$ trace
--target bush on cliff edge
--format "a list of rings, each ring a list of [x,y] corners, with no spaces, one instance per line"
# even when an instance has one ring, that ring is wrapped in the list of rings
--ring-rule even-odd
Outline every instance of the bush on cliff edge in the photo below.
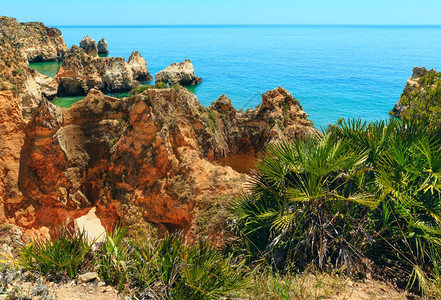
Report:
[[[251,190],[236,201],[232,209],[237,230],[250,254],[250,261],[265,260],[275,268],[284,272],[313,265],[320,269],[341,268],[352,275],[361,276],[367,271],[396,281],[402,288],[418,286],[424,294],[439,293],[441,246],[441,138],[439,131],[416,125],[407,125],[397,121],[368,123],[353,120],[345,121],[341,120],[319,137],[283,143],[269,147],[268,152],[258,166],[258,171],[251,182]],[[404,273],[404,281],[398,275]]]

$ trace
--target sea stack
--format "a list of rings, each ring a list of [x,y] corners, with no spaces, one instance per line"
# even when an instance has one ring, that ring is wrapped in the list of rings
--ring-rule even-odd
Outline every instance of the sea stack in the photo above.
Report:
[[[105,39],[103,37],[98,43],[98,53],[101,54],[109,54],[108,48],[107,50],[108,45]]]
[[[153,78],[148,71],[146,62],[144,58],[142,57],[138,51],[134,51],[129,58],[128,63],[131,66],[133,74],[133,78],[134,80],[143,81],[151,81]]]
[[[98,56],[98,48],[96,43],[95,40],[90,37],[91,36],[86,35],[80,42],[80,47],[88,54],[92,56]]]
[[[183,86],[195,85],[201,82],[202,78],[196,76],[193,66],[190,60],[186,59],[184,62],[176,63],[171,64],[165,69],[155,74],[155,83],[162,82],[167,83],[171,86],[172,85],[179,84]]]

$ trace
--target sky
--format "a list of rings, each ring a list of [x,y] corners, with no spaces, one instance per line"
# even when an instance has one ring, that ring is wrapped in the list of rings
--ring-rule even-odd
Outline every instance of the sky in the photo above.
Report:
[[[211,24],[370,24],[387,25],[391,24],[408,25],[441,25],[441,0],[311,0],[212,0],[168,0],[164,1],[140,0],[39,0],[0,0],[0,15],[13,17],[22,22],[29,21],[41,21],[49,25],[188,25]]]

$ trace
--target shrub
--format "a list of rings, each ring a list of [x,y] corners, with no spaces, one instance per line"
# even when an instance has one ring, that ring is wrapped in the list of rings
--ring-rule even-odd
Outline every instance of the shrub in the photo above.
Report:
[[[283,269],[293,264],[302,269],[313,263],[322,269],[328,262],[336,266],[347,265],[349,271],[355,268],[361,250],[368,239],[365,235],[366,221],[362,216],[369,210],[375,208],[379,202],[358,183],[364,172],[362,167],[368,156],[366,151],[357,152],[349,149],[345,143],[337,141],[328,134],[317,139],[310,138],[292,143],[285,142],[268,148],[268,154],[258,165],[259,172],[252,180],[252,192],[238,199],[233,209],[238,221],[239,230],[245,239],[247,246],[255,258],[264,257],[278,269]]]
[[[171,88],[177,90],[185,88],[183,87],[179,84],[175,84],[171,86]]]
[[[406,90],[401,97],[399,101],[401,104],[407,107],[399,116],[404,122],[418,122],[426,126],[432,127],[432,126],[441,122],[441,107],[440,103],[441,95],[441,72],[439,73],[430,71],[418,80],[420,80],[421,87],[413,87]]]
[[[234,216],[233,221],[251,255],[250,260],[265,259],[279,270],[288,271],[294,266],[301,269],[312,264],[322,269],[326,267],[342,267],[349,273],[355,274],[369,267],[362,261],[373,261],[378,267],[375,272],[390,279],[396,278],[401,288],[418,286],[425,295],[439,297],[440,289],[435,287],[440,284],[441,234],[441,132],[436,126],[426,127],[418,123],[403,123],[398,121],[366,123],[355,120],[341,121],[329,127],[323,135],[292,142],[283,142],[268,148],[268,152],[258,166],[258,172],[253,178],[251,191],[238,199],[232,209]],[[404,274],[404,281],[400,281],[398,274]]]
[[[27,270],[36,271],[44,275],[50,275],[56,278],[68,277],[74,279],[81,269],[91,265],[93,260],[91,248],[93,246],[89,242],[85,232],[75,231],[75,232],[64,227],[56,238],[45,240],[36,240],[32,241],[26,246],[21,247],[19,251],[18,264]]]
[[[126,234],[126,229],[122,227],[116,227],[113,232],[107,233],[105,240],[100,246],[97,252],[97,257],[96,261],[98,266],[98,272],[100,277],[107,283],[113,286],[116,286],[120,292],[123,288],[124,283],[129,282],[128,273],[128,268],[127,264],[129,260],[128,251],[129,249],[127,241],[123,240]]]
[[[223,296],[229,295],[231,292],[239,290],[247,286],[247,279],[244,275],[242,266],[243,262],[236,262],[232,256],[226,257],[205,240],[184,248],[184,250],[181,254],[181,259],[183,262],[182,273],[173,292],[175,299],[218,299]]]
[[[137,258],[135,261],[133,274],[137,284],[136,285],[141,287],[141,290],[151,286],[153,282],[160,282],[166,296],[175,299],[217,299],[221,296],[225,296],[246,286],[248,281],[243,271],[242,263],[236,263],[230,255],[226,257],[206,241],[201,241],[192,245],[185,244],[183,239],[178,235],[170,235],[152,244],[148,242],[141,245],[135,246]]]
[[[162,82],[160,82],[153,85],[146,85],[135,88],[130,91],[129,94],[131,96],[139,94],[149,89],[164,89],[169,88],[167,84]]]
[[[27,246],[22,247],[17,261],[19,265],[27,270],[36,271],[44,275],[49,275],[57,280],[67,277],[74,279],[79,272],[97,270],[100,277],[107,283],[115,287],[120,291],[127,287],[138,296],[142,297],[153,291],[168,299],[217,299],[222,296],[227,296],[247,286],[248,280],[244,272],[243,262],[236,260],[230,255],[225,256],[207,241],[200,241],[191,245],[186,244],[180,234],[169,235],[157,240],[149,238],[141,241],[129,241],[125,239],[126,229],[118,226],[113,232],[107,233],[105,241],[97,245],[97,250],[92,250],[92,246],[83,231],[72,233],[66,229],[62,230],[59,236],[50,240],[33,241]]]
[[[208,112],[208,116],[207,123],[208,125],[212,130],[214,133],[216,130],[218,125],[217,124],[217,118],[216,114],[213,110],[209,109]]]

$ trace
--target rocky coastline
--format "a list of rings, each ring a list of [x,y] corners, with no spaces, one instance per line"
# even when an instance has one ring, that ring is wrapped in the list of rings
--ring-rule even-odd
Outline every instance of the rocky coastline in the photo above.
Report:
[[[97,52],[103,52],[104,41],[99,48],[93,39],[87,36],[79,43],[81,47],[73,46],[68,53],[58,30],[44,29],[48,32],[55,32],[53,49],[40,47],[40,55],[54,60],[65,58],[55,78],[47,77],[28,67],[29,49],[24,46],[16,56],[16,60],[7,67],[5,62],[16,40],[3,35],[0,60],[4,88],[0,92],[1,107],[0,135],[4,142],[0,150],[4,153],[0,175],[4,178],[0,185],[0,222],[18,225],[27,234],[45,235],[67,220],[78,218],[96,207],[97,216],[107,229],[119,222],[123,210],[126,219],[135,223],[141,218],[147,223],[155,224],[162,233],[179,229],[187,232],[194,231],[199,208],[211,199],[238,192],[242,189],[246,175],[264,151],[265,146],[284,138],[295,138],[316,132],[298,102],[288,91],[280,87],[263,95],[261,107],[243,112],[237,111],[224,94],[208,108],[201,106],[195,96],[177,84],[195,84],[200,82],[189,60],[181,64],[173,64],[162,73],[172,88],[158,89],[153,88],[128,98],[118,99],[107,96],[102,92],[129,91],[144,81],[153,79],[147,69],[146,62],[138,52],[134,51],[126,63],[123,58],[98,57]],[[62,95],[87,95],[85,99],[66,110],[55,106],[49,100]],[[29,26],[4,17],[9,30],[22,31]],[[44,40],[43,33],[33,32],[34,40]],[[60,55],[50,57],[43,53],[56,53],[58,48],[63,50]],[[14,85],[24,78],[31,83]],[[21,75],[13,71],[20,67]],[[38,28],[47,28],[38,22]]]
[[[97,43],[87,35],[69,50],[64,42],[60,31],[37,22],[21,23],[12,18],[0,17],[0,254],[9,259],[16,247],[30,241],[47,241],[60,235],[61,230],[97,225],[99,232],[87,231],[86,239],[102,238],[99,251],[117,246],[105,231],[115,233],[121,224],[130,232],[154,233],[158,236],[183,241],[172,263],[179,262],[175,274],[187,271],[191,246],[198,251],[207,250],[198,239],[202,236],[208,238],[210,247],[224,248],[237,242],[219,215],[224,214],[230,199],[255,193],[265,202],[265,194],[259,192],[261,188],[271,193],[279,189],[277,178],[280,174],[292,181],[301,181],[316,170],[296,171],[297,165],[278,163],[288,157],[277,156],[270,150],[285,145],[282,141],[311,141],[311,151],[306,143],[291,145],[299,153],[297,163],[303,155],[317,155],[326,166],[327,158],[319,155],[338,156],[343,142],[316,130],[297,99],[281,86],[262,94],[261,105],[245,111],[235,109],[227,95],[223,94],[208,107],[202,106],[195,95],[182,86],[198,85],[203,79],[197,76],[190,60],[172,64],[155,75],[155,85],[141,85],[153,79],[147,68],[147,61],[135,49],[127,61],[120,57],[105,57],[110,52],[104,37]],[[20,298],[18,286],[22,284],[37,298],[57,297],[63,299],[67,294],[91,291],[91,299],[124,299],[115,288],[114,278],[101,280],[94,268],[101,263],[77,269],[91,271],[71,276],[69,282],[46,277],[44,282],[32,279],[30,274],[5,267],[0,278],[9,295]],[[419,103],[411,102],[432,89],[441,92],[434,80],[440,80],[440,73],[416,67],[392,113],[395,117],[404,118],[406,113]],[[346,222],[344,210],[354,203],[367,205],[377,200],[338,195],[335,189],[315,197],[354,201],[345,207],[337,202],[338,214],[324,212],[329,219],[324,228],[339,218]],[[311,215],[315,213],[315,202],[305,200],[310,195],[287,186],[283,188],[289,202],[282,202],[287,209],[282,216],[295,216],[292,203],[305,201],[313,207]],[[338,174],[329,185],[341,180],[338,188],[354,184],[347,160],[340,159],[332,166]],[[63,60],[54,79],[28,67],[30,62]],[[157,291],[166,298],[173,283],[158,280],[145,291],[147,299]],[[50,101],[60,96],[86,96],[68,108],[58,107]],[[87,253],[110,259],[114,274],[125,268],[117,264],[115,251],[97,254],[91,245]],[[260,182],[256,171],[256,164],[265,160],[269,176]],[[140,265],[125,274],[129,291],[133,284],[127,277],[145,269],[144,252]],[[367,161],[367,152],[361,154],[351,151],[354,167]],[[358,274],[372,289],[375,284],[370,273],[357,270]],[[138,250],[135,236],[126,252],[128,257]],[[284,248],[272,250],[271,260],[282,259]],[[107,94],[130,91],[129,96],[118,99]],[[228,272],[245,265],[229,260]],[[256,199],[249,197],[237,205],[257,204]],[[157,241],[147,238],[150,249],[159,248]],[[274,211],[272,207],[264,207],[266,221]],[[371,165],[366,165],[357,175],[372,172]],[[400,297],[395,291],[386,293],[379,288],[374,292]],[[291,228],[284,231],[273,240],[278,243]],[[173,249],[166,248],[163,254],[153,254],[166,257]],[[376,262],[362,262],[370,269]],[[305,163],[311,169],[323,167]],[[336,143],[330,148],[324,147],[331,141]],[[240,277],[250,270],[243,268]],[[189,284],[185,288],[200,290]],[[325,201],[316,203],[326,208]],[[364,235],[360,240],[369,235],[360,227]],[[360,287],[357,295],[365,295]],[[340,122],[333,130],[338,133]],[[350,280],[344,284],[357,285]],[[157,278],[163,278],[161,269]],[[259,210],[256,219],[263,215]],[[280,192],[275,199],[282,199]]]
[[[241,191],[246,176],[262,155],[266,146],[277,141],[310,135],[317,132],[299,103],[288,91],[280,87],[262,95],[262,105],[244,112],[235,109],[226,95],[222,95],[209,107],[202,107],[195,96],[179,85],[198,84],[202,79],[196,76],[190,60],[171,65],[156,75],[156,82],[168,83],[171,87],[163,89],[153,88],[124,99],[111,98],[103,93],[129,91],[151,78],[145,59],[135,50],[127,62],[122,58],[98,57],[98,53],[108,53],[107,43],[103,37],[98,44],[89,36],[85,36],[78,47],[74,46],[68,51],[59,30],[40,23],[20,23],[13,18],[1,17],[0,46],[0,109],[1,163],[0,176],[4,179],[0,183],[0,222],[14,224],[31,234],[46,234],[70,218],[78,218],[94,208],[105,227],[110,228],[120,220],[123,208],[130,211],[134,220],[140,217],[147,223],[153,223],[163,232],[179,229],[188,232],[193,231],[199,206],[208,199]],[[29,61],[65,59],[54,79],[28,68]],[[56,96],[87,95],[85,99],[75,104],[69,109],[59,108],[48,101]],[[419,79],[429,72],[424,68],[415,68],[402,94],[420,86]],[[393,110],[397,117],[405,108],[399,101]],[[176,192],[176,186],[188,187]],[[138,207],[136,215],[130,207]],[[124,204],[119,200],[124,193]]]

